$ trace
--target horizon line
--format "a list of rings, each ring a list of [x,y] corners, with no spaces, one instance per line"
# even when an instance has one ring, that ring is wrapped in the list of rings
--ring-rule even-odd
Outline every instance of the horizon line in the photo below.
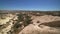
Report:
[[[12,9],[13,10],[9,9],[0,9],[0,10],[4,10],[13,11],[17,10],[15,11],[60,11],[60,10],[25,10],[21,9],[23,10],[17,9],[19,10],[15,9],[16,10]]]

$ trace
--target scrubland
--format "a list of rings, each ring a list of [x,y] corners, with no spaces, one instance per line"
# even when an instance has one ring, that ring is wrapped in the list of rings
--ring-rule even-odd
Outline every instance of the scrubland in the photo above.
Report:
[[[13,11],[9,12],[10,11],[6,12],[1,12],[0,15],[0,34],[60,34],[60,11],[50,11],[52,12],[48,11],[46,12],[44,11],[17,11],[13,12],[15,11],[11,12]]]

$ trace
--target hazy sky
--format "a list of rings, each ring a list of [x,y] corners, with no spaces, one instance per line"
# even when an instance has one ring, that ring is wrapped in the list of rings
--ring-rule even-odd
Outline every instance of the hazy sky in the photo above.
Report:
[[[0,9],[4,10],[2,9],[6,10],[4,9],[9,10],[16,10],[14,9],[19,10],[60,10],[60,0],[0,0]]]

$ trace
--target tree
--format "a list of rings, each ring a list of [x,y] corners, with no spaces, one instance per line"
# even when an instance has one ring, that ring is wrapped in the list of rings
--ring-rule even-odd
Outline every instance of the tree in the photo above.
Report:
[[[24,26],[26,26],[30,24],[32,20],[30,16],[26,15],[25,17],[26,19],[24,21]]]

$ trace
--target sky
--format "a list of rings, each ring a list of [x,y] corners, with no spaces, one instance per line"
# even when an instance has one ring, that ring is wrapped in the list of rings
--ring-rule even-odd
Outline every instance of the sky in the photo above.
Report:
[[[50,9],[50,11],[54,10],[52,11],[59,10],[60,10],[60,0],[0,0],[0,10],[36,10],[49,11]]]

